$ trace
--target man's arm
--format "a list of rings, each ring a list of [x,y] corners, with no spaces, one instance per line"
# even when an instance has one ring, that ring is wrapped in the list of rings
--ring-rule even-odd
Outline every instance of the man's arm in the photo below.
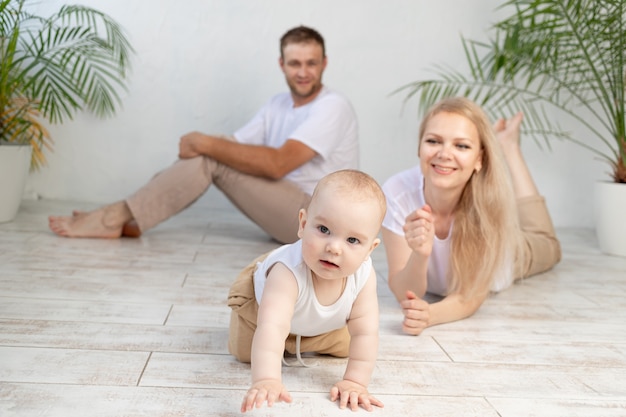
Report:
[[[317,155],[315,151],[300,141],[289,139],[280,148],[243,144],[225,139],[196,132],[192,132],[181,137],[179,148],[179,157],[184,159],[202,155],[210,157],[217,161],[246,174],[278,180],[282,178],[287,174],[312,159]]]

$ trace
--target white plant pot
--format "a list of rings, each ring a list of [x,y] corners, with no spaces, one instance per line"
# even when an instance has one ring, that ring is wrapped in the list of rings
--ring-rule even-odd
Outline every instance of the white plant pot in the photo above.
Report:
[[[8,222],[13,220],[17,214],[22,199],[31,160],[32,148],[28,145],[0,145],[0,222]]]
[[[596,231],[600,249],[607,254],[622,256],[626,257],[626,184],[610,182],[597,182],[595,185],[595,207]]]

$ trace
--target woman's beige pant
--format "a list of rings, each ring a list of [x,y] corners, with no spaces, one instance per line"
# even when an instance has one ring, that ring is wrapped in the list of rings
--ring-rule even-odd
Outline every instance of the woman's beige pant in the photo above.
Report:
[[[561,260],[561,251],[560,244],[558,240],[543,197],[537,195],[520,199],[517,201],[521,227],[524,237],[524,251],[523,256],[518,258],[515,267],[515,277],[518,278],[526,277],[543,272],[551,268]]]

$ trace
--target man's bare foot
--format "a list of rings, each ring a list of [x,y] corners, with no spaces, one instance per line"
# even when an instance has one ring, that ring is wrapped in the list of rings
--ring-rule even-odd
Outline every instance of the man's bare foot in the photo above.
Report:
[[[69,237],[110,238],[119,238],[122,234],[124,224],[132,220],[132,215],[126,205],[123,201],[89,212],[74,212],[72,216],[49,216],[49,229],[60,236]]]
[[[123,225],[122,234],[122,236],[134,238],[136,238],[140,237],[142,233],[138,225],[135,220],[130,220],[132,221],[127,222]]]
[[[125,237],[136,238],[140,237],[142,233],[138,225],[134,219],[133,219],[123,225],[121,236]],[[73,210],[71,216],[76,217],[86,213],[82,211],[77,210]]]

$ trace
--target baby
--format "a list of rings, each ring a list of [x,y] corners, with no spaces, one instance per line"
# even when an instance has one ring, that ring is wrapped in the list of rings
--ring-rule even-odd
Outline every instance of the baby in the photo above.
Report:
[[[330,390],[331,401],[339,401],[340,408],[358,409],[359,405],[369,411],[375,406],[383,407],[382,402],[370,395],[367,389],[376,360],[378,345],[378,304],[376,288],[376,275],[369,255],[380,243],[378,235],[386,210],[385,197],[377,182],[367,174],[356,170],[341,170],[328,175],[319,181],[308,208],[299,210],[298,242],[281,247],[257,259],[243,270],[230,290],[228,304],[232,309],[229,339],[229,350],[239,361],[251,363],[252,385],[244,397],[241,407],[242,413],[278,401],[291,402],[291,395],[282,383],[281,372],[284,351],[297,355],[299,361],[301,352],[311,352],[349,358],[342,381],[336,383]]]

